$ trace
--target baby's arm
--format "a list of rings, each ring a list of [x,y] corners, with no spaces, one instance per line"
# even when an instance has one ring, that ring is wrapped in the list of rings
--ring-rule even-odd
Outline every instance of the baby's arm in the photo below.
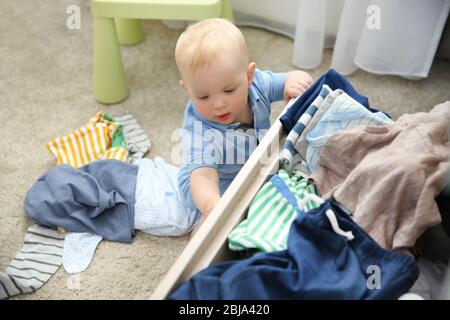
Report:
[[[294,98],[302,94],[312,85],[313,81],[312,77],[306,72],[298,70],[295,70],[284,73],[280,72],[276,73],[269,71],[264,71],[256,70],[254,84],[259,87],[260,91],[267,95],[268,100],[271,102],[280,101],[284,99],[286,103],[292,98]]]
[[[204,219],[213,209],[216,204],[220,199],[219,182],[219,178],[217,170],[215,168],[207,167],[201,167],[192,171],[190,179],[190,188],[194,202],[196,206],[202,214]]]

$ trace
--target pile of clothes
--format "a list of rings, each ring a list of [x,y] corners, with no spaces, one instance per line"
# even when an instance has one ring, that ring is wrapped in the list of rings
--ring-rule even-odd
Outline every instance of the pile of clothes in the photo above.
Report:
[[[413,254],[416,241],[427,229],[440,223],[442,216],[435,199],[449,182],[450,162],[450,101],[437,105],[431,111],[404,115],[394,122],[385,112],[371,108],[367,98],[359,94],[345,78],[331,68],[288,108],[280,118],[287,136],[280,158],[280,169],[260,190],[251,203],[246,217],[228,236],[229,249],[245,253],[246,259],[226,262],[211,266],[199,272],[172,293],[170,299],[397,299],[409,291],[419,277],[418,257]],[[445,268],[440,263],[441,277]]]
[[[111,116],[101,111],[92,117],[87,124],[64,136],[55,138],[46,144],[48,151],[55,157],[57,165],[49,170],[38,179],[27,193],[24,205],[26,213],[32,218],[34,223],[27,229],[23,245],[4,272],[0,272],[0,299],[35,291],[45,284],[62,264],[68,273],[77,273],[86,269],[90,262],[97,246],[103,238],[126,242],[131,242],[135,227],[134,207],[129,205],[136,203],[135,192],[137,180],[144,180],[138,176],[139,162],[144,161],[146,168],[153,166],[158,174],[163,174],[161,167],[172,169],[158,159],[145,161],[141,159],[151,146],[150,140],[131,114]],[[144,229],[148,224],[147,216],[139,215],[137,223]],[[147,225],[138,220],[143,218]]]
[[[447,196],[445,205],[437,203],[435,199],[447,185],[450,168],[450,101],[436,106],[431,111],[404,115],[394,122],[385,112],[371,108],[367,98],[359,94],[345,78],[331,68],[288,107],[280,119],[287,134],[285,145],[280,155],[280,167],[278,173],[269,178],[251,203],[247,216],[228,236],[229,249],[243,253],[244,259],[217,264],[199,272],[171,294],[171,299],[397,299],[414,286],[417,292],[424,292],[425,276],[438,274],[443,264],[418,263],[411,250],[425,230],[441,222],[443,208],[449,208]],[[189,233],[199,220],[199,211],[183,206],[177,187],[178,168],[159,159],[143,159],[150,146],[150,141],[131,115],[115,116],[98,113],[84,126],[66,136],[53,139],[46,147],[56,157],[57,165],[45,172],[32,186],[25,197],[24,210],[36,222],[27,231],[23,247],[0,276],[0,299],[34,291],[46,283],[61,265],[70,273],[79,273],[87,268],[101,239],[132,244],[136,230],[159,236],[179,236]],[[429,272],[419,272],[420,266],[428,267]],[[55,228],[63,228],[66,232],[62,233]],[[442,282],[437,276],[434,283]]]

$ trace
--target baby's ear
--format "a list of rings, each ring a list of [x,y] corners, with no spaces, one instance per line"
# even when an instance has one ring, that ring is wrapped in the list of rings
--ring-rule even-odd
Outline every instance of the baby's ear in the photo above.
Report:
[[[183,80],[180,80],[179,83],[180,87],[185,91],[187,91],[186,85],[184,84]]]
[[[252,83],[253,79],[256,69],[256,64],[255,62],[251,62],[250,64],[249,62],[247,73],[248,87],[250,87]]]

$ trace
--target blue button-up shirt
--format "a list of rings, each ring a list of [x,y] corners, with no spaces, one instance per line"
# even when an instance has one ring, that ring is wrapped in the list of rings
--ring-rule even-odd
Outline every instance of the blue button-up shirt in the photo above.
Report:
[[[236,123],[225,125],[207,120],[198,113],[192,101],[188,102],[185,111],[182,137],[184,156],[183,164],[178,172],[178,185],[181,199],[185,205],[196,208],[190,190],[190,177],[193,170],[203,167],[211,167],[218,170],[220,195],[223,194],[264,135],[270,126],[271,102],[283,100],[285,73],[278,73],[256,70],[249,92],[249,100],[251,108],[253,121],[253,127]]]

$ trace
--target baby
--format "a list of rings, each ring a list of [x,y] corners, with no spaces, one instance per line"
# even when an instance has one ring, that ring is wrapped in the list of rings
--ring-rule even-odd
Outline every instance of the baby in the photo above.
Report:
[[[176,63],[181,76],[180,86],[187,92],[190,99],[185,109],[182,139],[183,140],[184,162],[178,174],[178,185],[183,203],[192,208],[197,208],[201,214],[201,222],[207,217],[250,155],[266,130],[270,127],[271,102],[282,100],[288,101],[304,92],[313,83],[310,75],[301,71],[292,71],[285,73],[277,73],[257,70],[255,62],[250,62],[245,40],[240,30],[229,21],[222,19],[209,19],[190,25],[177,41],[175,52]],[[236,140],[245,142],[236,144]]]

